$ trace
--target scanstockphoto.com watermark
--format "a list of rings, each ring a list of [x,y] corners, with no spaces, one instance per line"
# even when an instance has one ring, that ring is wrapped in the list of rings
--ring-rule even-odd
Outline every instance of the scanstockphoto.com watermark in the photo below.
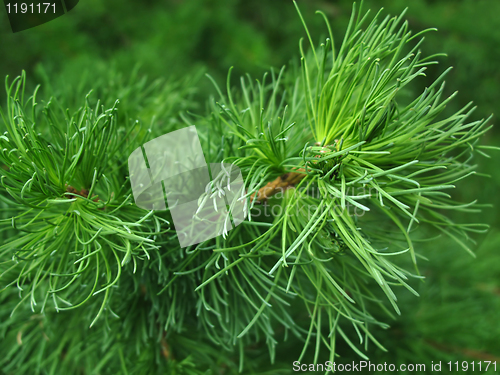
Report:
[[[146,210],[157,211],[169,210],[181,247],[191,246],[221,235],[225,237],[227,233],[251,217],[290,216],[294,215],[304,218],[324,217],[328,211],[335,215],[363,216],[370,209],[362,203],[377,196],[376,189],[347,187],[339,188],[332,185],[322,185],[323,189],[309,186],[306,188],[289,185],[285,188],[272,188],[272,197],[268,199],[269,195],[259,196],[261,190],[249,192],[246,188],[242,172],[237,165],[230,163],[207,163],[205,158],[196,127],[190,126],[160,136],[135,149],[128,158],[129,178],[135,202],[137,206]],[[290,194],[298,194],[290,200]]]
[[[363,372],[367,371],[374,372],[395,372],[404,371],[413,372],[426,371],[426,364],[400,364],[402,365],[389,364],[385,362],[382,364],[376,364],[369,361],[363,361],[347,363],[346,364],[329,361],[322,363],[312,364],[300,363],[298,360],[293,363],[293,371],[298,372],[315,371],[332,372]]]
[[[345,190],[345,196],[346,198],[342,204],[340,192],[336,194],[322,190],[317,187],[311,187],[307,188],[301,187],[296,189],[284,188],[277,188],[277,193],[274,194],[271,200],[264,200],[262,204],[254,204],[249,214],[253,217],[279,217],[283,215],[292,216],[298,216],[310,218],[319,210],[319,214],[323,213],[327,208],[335,215],[340,216],[345,213],[349,216],[354,217],[363,217],[370,209],[366,206],[366,202],[370,199],[378,199],[378,192],[375,188],[358,187],[356,188],[350,187]],[[296,199],[293,205],[282,204],[283,200],[281,200],[291,193],[297,197],[307,197],[312,199]],[[325,201],[325,197],[327,201],[332,201],[337,202],[328,208],[326,204],[321,204],[321,200]]]
[[[328,361],[323,363],[311,364],[302,363],[299,361],[293,361],[293,372],[303,372],[318,371],[330,373],[347,372],[367,372],[374,373],[378,372],[382,373],[395,372],[413,372],[417,373],[432,372],[457,373],[471,371],[476,372],[488,372],[497,373],[497,361],[465,361],[431,362],[431,364],[391,364],[386,362],[378,364],[363,360],[363,361],[347,363],[339,363]]]

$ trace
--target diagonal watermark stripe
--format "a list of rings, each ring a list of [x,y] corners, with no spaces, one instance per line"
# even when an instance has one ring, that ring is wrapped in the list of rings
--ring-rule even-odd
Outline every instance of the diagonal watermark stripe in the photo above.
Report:
[[[191,126],[158,137],[133,151],[128,160],[131,185],[136,204],[141,208],[160,211],[169,209],[181,247],[197,244],[220,235],[226,236],[229,231],[243,222],[246,217],[245,187],[241,171],[236,165],[225,163],[206,164],[205,159],[195,126]]]

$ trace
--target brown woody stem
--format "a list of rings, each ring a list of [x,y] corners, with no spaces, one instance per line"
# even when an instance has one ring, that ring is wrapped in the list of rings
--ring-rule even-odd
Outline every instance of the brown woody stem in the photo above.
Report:
[[[265,201],[280,191],[286,190],[292,188],[302,180],[306,175],[302,168],[297,170],[300,172],[289,172],[282,175],[278,177],[274,180],[272,182],[268,182],[265,186],[261,188],[255,193],[251,195],[250,200],[252,203],[255,199],[257,203],[261,203]]]

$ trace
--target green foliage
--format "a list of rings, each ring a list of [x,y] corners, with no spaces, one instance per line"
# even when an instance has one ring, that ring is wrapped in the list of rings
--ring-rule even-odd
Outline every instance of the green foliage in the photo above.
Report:
[[[370,340],[380,345],[369,332],[370,325],[380,324],[369,312],[373,303],[381,303],[365,285],[370,278],[380,286],[398,314],[394,286],[403,286],[417,294],[407,283],[408,277],[416,276],[389,260],[407,252],[416,266],[416,255],[410,233],[419,223],[438,228],[470,251],[460,238],[469,239],[467,232],[482,232],[486,227],[474,224],[456,224],[439,211],[454,209],[474,212],[475,203],[457,204],[444,190],[455,188],[452,184],[473,173],[475,167],[471,163],[478,138],[488,130],[487,120],[466,122],[472,111],[468,106],[449,117],[439,116],[452,97],[442,100],[444,74],[420,95],[412,100],[404,88],[425,72],[425,66],[436,63],[431,58],[422,58],[418,49],[423,39],[406,48],[421,34],[411,35],[401,17],[367,20],[367,16],[353,13],[347,34],[337,54],[333,47],[333,35],[318,48],[302,56],[302,76],[297,79],[282,72],[258,83],[242,79],[240,92],[232,94],[228,80],[228,93],[213,110],[210,135],[227,136],[221,148],[229,156],[224,160],[236,163],[247,177],[248,197],[278,174],[302,171],[306,174],[293,194],[285,194],[279,205],[281,214],[273,216],[267,225],[242,226],[229,233],[228,241],[216,244],[214,251],[224,257],[225,267],[203,279],[200,287],[207,288],[213,283],[221,283],[222,275],[247,274],[248,290],[255,316],[242,332],[246,333],[261,320],[270,321],[277,305],[271,301],[284,298],[290,292],[303,301],[311,318],[301,359],[312,337],[316,336],[314,360],[318,358],[323,343],[334,358],[336,333],[344,338],[351,347],[362,355],[342,329],[344,318],[352,324],[365,348]],[[332,256],[333,243],[326,247],[318,234],[337,237],[348,250],[344,256]],[[349,204],[367,214],[352,215],[345,209]],[[304,203],[310,211],[293,214]],[[288,329],[288,314],[279,319]],[[263,291],[251,286],[271,284]],[[312,189],[321,192],[319,197],[310,196]],[[327,328],[322,327],[322,318],[327,320]]]
[[[123,265],[158,249],[152,237],[160,233],[161,219],[146,214],[132,203],[129,185],[123,177],[126,170],[121,152],[131,152],[137,140],[141,141],[147,133],[140,134],[135,125],[118,128],[116,103],[111,109],[102,110],[99,103],[91,109],[88,97],[84,107],[72,114],[57,111],[50,100],[39,113],[36,108],[36,91],[31,100],[31,115],[24,103],[24,75],[6,87],[9,97],[6,114],[2,114],[7,131],[1,140],[2,153],[1,162],[6,168],[2,173],[2,188],[7,194],[2,196],[8,218],[2,221],[21,233],[0,247],[1,258],[8,259],[6,274],[17,273],[17,277],[7,283],[7,287],[14,284],[24,292],[20,303],[29,299],[33,311],[36,304],[37,289],[40,285],[43,290],[41,313],[50,297],[57,311],[79,307],[93,295],[103,293],[104,297],[99,316],[109,296],[111,287],[117,283]],[[106,286],[98,287],[102,271],[105,275]],[[43,128],[49,132],[48,139],[36,131]]]
[[[421,360],[442,360],[450,350],[445,343],[448,330],[461,330],[452,321],[446,330],[447,316],[470,305],[454,302],[466,288],[480,306],[495,306],[495,284],[477,282],[473,287],[459,287],[453,270],[469,267],[457,250],[425,252],[424,239],[441,232],[470,252],[471,233],[486,231],[486,225],[471,224],[470,214],[479,211],[476,202],[459,204],[454,184],[476,172],[476,156],[491,147],[478,145],[479,138],[489,129],[488,120],[471,121],[472,105],[447,113],[454,95],[445,98],[444,71],[419,94],[417,90],[440,55],[422,56],[422,32],[413,35],[402,17],[372,17],[354,9],[342,43],[335,43],[334,28],[326,21],[327,38],[317,46],[307,26],[308,50],[300,43],[301,61],[256,81],[249,74],[234,88],[229,74],[225,91],[216,86],[217,98],[210,98],[205,113],[196,103],[193,88],[198,81],[198,72],[192,78],[151,82],[134,71],[124,77],[116,59],[108,68],[100,61],[82,78],[76,74],[88,65],[85,59],[65,68],[68,78],[54,78],[51,69],[37,68],[47,102],[38,103],[38,87],[32,97],[25,98],[26,75],[7,83],[7,104],[2,114],[5,132],[0,138],[0,196],[2,244],[0,248],[0,335],[7,344],[0,349],[0,366],[6,374],[56,373],[191,374],[226,373],[290,373],[293,360],[311,362],[340,356],[357,360],[375,352],[378,359],[396,353],[398,361],[419,363],[407,353],[418,350]],[[207,162],[234,162],[244,173],[247,199],[277,177],[298,173],[301,181],[273,197],[264,205],[248,199],[248,220],[222,237],[181,250],[168,213],[146,212],[133,204],[126,161],[131,151],[148,140],[186,125],[197,125]],[[210,37],[229,35],[228,30],[237,25],[233,6],[217,13],[221,26]],[[395,324],[405,331],[403,340],[394,330],[385,332],[387,318],[395,318],[390,308],[409,317]],[[417,260],[433,259],[421,274],[430,277],[429,287],[421,284]],[[439,262],[450,263],[449,284],[438,280]],[[195,2],[177,12],[187,20],[197,6]],[[231,43],[246,42],[246,24]],[[456,223],[449,211],[466,215],[466,223]],[[132,46],[133,51],[155,51],[149,44]],[[148,28],[169,17],[159,11]],[[440,298],[449,298],[449,303],[432,313]],[[421,302],[400,287],[429,298]],[[176,44],[178,58],[190,45]],[[413,304],[420,304],[419,316],[410,314]],[[258,38],[250,38],[254,49],[259,50]],[[468,278],[478,277],[471,269],[463,274]],[[214,56],[232,59],[224,50]],[[493,325],[494,317],[487,313],[484,317]],[[156,45],[166,36],[147,42]],[[456,335],[461,347],[469,344]],[[477,350],[481,342],[469,340]]]

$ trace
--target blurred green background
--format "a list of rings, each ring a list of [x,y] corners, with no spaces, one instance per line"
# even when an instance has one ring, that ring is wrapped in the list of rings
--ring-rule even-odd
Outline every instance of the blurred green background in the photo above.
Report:
[[[0,76],[17,76],[24,68],[27,72],[30,89],[42,82],[42,94],[58,93],[60,87],[74,87],[78,94],[88,92],[97,80],[113,86],[116,76],[127,77],[139,66],[139,74],[152,80],[159,78],[181,82],[182,77],[199,76],[200,70],[209,73],[220,83],[224,83],[229,68],[234,65],[233,77],[248,73],[257,79],[271,67],[278,68],[298,57],[298,41],[305,33],[291,0],[144,0],[140,1],[96,0],[81,0],[78,6],[68,14],[44,25],[15,34],[10,31],[6,11],[0,11]],[[371,361],[378,363],[428,363],[432,362],[497,360],[500,368],[500,226],[497,211],[500,206],[500,198],[497,193],[500,186],[499,154],[492,151],[490,160],[485,157],[475,160],[481,173],[491,177],[477,176],[460,183],[456,198],[467,201],[476,200],[494,205],[473,218],[456,216],[456,220],[479,221],[492,225],[489,233],[475,237],[477,258],[473,259],[456,245],[445,239],[422,245],[421,250],[430,260],[421,264],[422,273],[427,276],[426,283],[414,283],[421,294],[421,299],[400,291],[401,317],[394,321],[390,330],[374,332],[390,352],[384,353],[373,349],[369,352]],[[375,12],[383,6],[389,14],[397,14],[409,7],[406,17],[413,32],[435,26],[440,31],[427,34],[422,50],[427,55],[445,51],[449,56],[427,72],[426,86],[448,66],[455,67],[446,80],[448,94],[458,90],[460,95],[446,108],[450,114],[472,100],[478,106],[474,119],[486,117],[495,112],[500,98],[500,0],[380,0],[365,2],[365,8]],[[338,44],[346,29],[353,1],[297,0],[313,36],[317,42],[327,34],[322,18],[313,13],[319,9],[324,11],[330,19]],[[201,78],[197,83],[196,101],[202,107],[205,99],[215,91],[207,78]],[[285,347],[278,360],[285,372],[299,355]],[[500,145],[500,128],[494,128],[483,138],[483,144]],[[340,347],[339,352],[347,359],[356,359],[354,354]],[[3,106],[6,94],[2,91],[0,97]]]

